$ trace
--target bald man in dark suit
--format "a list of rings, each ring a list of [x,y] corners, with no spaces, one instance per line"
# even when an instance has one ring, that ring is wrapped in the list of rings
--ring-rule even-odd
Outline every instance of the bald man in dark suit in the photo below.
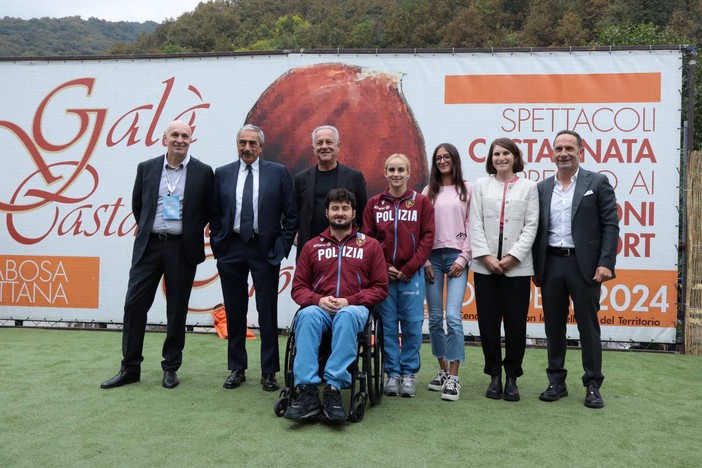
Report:
[[[581,137],[576,132],[565,130],[557,134],[553,147],[557,174],[538,183],[540,217],[537,235],[533,248],[535,273],[534,281],[541,291],[548,351],[548,388],[539,396],[542,401],[556,401],[567,395],[565,360],[567,345],[566,328],[571,298],[580,336],[584,374],[581,381],[586,388],[585,407],[600,408],[605,406],[599,390],[604,379],[602,372],[602,350],[598,315],[601,284],[615,277],[615,268],[619,229],[615,193],[606,176],[580,168],[578,163],[584,154]]]
[[[174,388],[180,383],[176,373],[182,362],[188,305],[197,266],[205,260],[204,243],[204,229],[208,221],[213,189],[213,172],[211,167],[190,156],[188,152],[192,131],[187,123],[175,120],[169,124],[163,137],[167,154],[139,163],[132,196],[132,208],[137,224],[124,311],[122,348],[123,358],[120,371],[112,378],[102,383],[101,388],[112,388],[140,381],[142,353],[147,315],[153,303],[161,278],[165,277],[167,328],[163,349],[163,388]]]

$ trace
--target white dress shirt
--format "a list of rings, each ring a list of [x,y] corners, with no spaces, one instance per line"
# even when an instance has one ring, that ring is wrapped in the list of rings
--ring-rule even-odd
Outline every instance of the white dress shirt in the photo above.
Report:
[[[572,177],[569,185],[564,191],[563,184],[554,176],[554,185],[550,208],[550,217],[548,237],[548,245],[552,247],[569,248],[574,248],[574,242],[572,236],[572,212],[573,198],[579,169]]]
[[[234,232],[239,233],[240,231],[240,226],[241,210],[244,186],[247,175],[247,165],[240,159],[240,169],[238,173],[236,193],[236,210],[233,229]],[[253,206],[254,220],[253,225],[255,233],[258,233],[258,196],[259,190],[260,158],[258,158],[251,164],[253,177]]]

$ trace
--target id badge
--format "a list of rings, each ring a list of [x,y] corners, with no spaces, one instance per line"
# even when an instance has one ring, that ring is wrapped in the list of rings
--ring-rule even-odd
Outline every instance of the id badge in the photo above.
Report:
[[[180,197],[175,195],[165,195],[163,198],[163,218],[167,220],[175,220],[180,219]]]

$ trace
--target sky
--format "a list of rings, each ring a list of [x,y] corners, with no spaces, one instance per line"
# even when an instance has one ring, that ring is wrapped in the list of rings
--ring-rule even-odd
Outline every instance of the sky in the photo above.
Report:
[[[0,18],[7,16],[25,19],[48,17],[59,18],[69,16],[80,16],[85,20],[91,17],[112,21],[133,21],[137,22],[152,21],[160,23],[169,18],[175,19],[185,12],[193,11],[200,2],[205,0],[0,0]]]

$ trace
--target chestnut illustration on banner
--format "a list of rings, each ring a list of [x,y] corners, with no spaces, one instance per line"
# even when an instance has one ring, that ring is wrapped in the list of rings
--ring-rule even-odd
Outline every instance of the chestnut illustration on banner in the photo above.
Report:
[[[340,133],[339,162],[362,171],[366,180],[369,197],[388,188],[383,169],[385,159],[393,153],[404,153],[411,161],[410,187],[419,191],[426,185],[428,178],[427,155],[423,136],[415,118],[401,91],[401,74],[377,71],[367,68],[339,63],[325,63],[291,69],[273,82],[261,95],[246,117],[246,124],[258,125],[265,132],[264,158],[286,165],[292,176],[316,164],[312,146],[311,133],[316,127],[329,124],[337,127]]]

